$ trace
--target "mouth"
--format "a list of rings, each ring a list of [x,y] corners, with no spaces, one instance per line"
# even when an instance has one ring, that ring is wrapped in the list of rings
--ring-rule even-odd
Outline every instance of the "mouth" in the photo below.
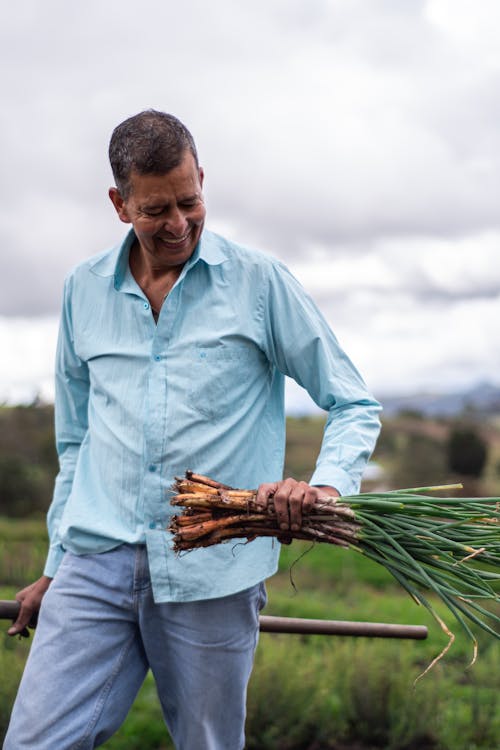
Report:
[[[170,247],[174,247],[182,245],[191,235],[191,228],[182,236],[177,238],[167,237],[163,237],[161,236],[157,238],[163,243]]]

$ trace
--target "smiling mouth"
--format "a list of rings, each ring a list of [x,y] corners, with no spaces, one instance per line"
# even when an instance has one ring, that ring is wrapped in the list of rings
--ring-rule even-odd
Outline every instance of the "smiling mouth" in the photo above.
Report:
[[[181,237],[177,238],[171,238],[159,237],[160,241],[172,247],[174,247],[182,244],[188,239],[191,234],[191,229],[186,234]]]

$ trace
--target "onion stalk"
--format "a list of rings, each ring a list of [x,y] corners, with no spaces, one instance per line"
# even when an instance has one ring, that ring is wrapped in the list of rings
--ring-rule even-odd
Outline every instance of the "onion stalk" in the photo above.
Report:
[[[431,663],[424,674],[448,651],[455,637],[427,597],[426,592],[433,592],[454,616],[473,645],[473,664],[477,655],[477,640],[471,625],[478,627],[495,637],[500,638],[500,541],[500,497],[471,498],[430,496],[432,492],[456,489],[461,485],[448,485],[362,493],[358,495],[318,500],[297,531],[280,531],[271,497],[265,512],[256,503],[256,491],[235,489],[204,476],[188,471],[185,478],[176,479],[171,505],[184,508],[181,514],[172,518],[169,529],[173,535],[174,551],[181,552],[242,538],[250,541],[260,536],[276,537],[287,544],[294,539],[332,544],[354,550],[386,568],[415,601],[425,607],[450,639],[444,649]]]

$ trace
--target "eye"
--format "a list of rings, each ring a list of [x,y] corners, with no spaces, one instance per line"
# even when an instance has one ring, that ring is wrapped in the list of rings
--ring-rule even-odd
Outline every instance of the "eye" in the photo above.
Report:
[[[159,216],[163,212],[163,208],[154,208],[150,209],[143,209],[142,212],[145,216],[152,217]]]

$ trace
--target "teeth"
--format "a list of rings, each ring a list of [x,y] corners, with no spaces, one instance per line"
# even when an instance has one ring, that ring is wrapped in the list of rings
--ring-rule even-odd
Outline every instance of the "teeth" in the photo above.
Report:
[[[188,238],[190,234],[189,230],[183,237],[174,239],[166,238],[159,238],[165,243],[173,245],[180,244]]]

